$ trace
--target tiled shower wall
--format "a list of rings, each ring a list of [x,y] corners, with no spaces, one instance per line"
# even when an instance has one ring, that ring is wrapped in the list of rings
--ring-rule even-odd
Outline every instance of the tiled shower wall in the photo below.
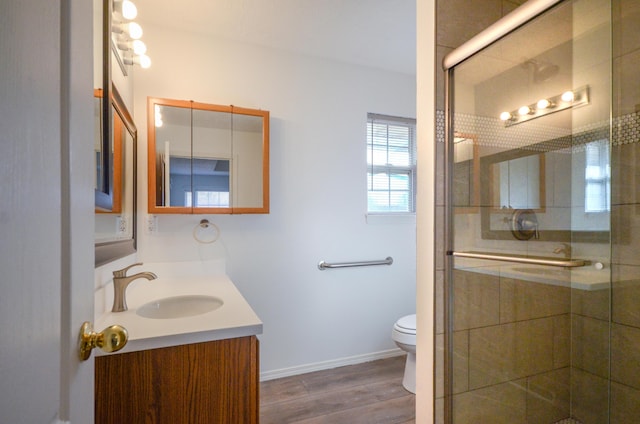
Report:
[[[640,3],[636,0],[612,0],[613,34],[613,125],[611,226],[612,232],[611,272],[612,276],[611,307],[609,311],[609,291],[589,292],[573,290],[571,294],[571,390],[573,397],[571,414],[581,417],[585,424],[598,424],[607,422],[607,407],[610,389],[610,423],[633,423],[640,414],[640,254],[640,111],[640,80],[637,76],[640,65]],[[438,64],[452,50],[520,5],[525,1],[487,0],[437,0],[437,44]],[[444,143],[444,73],[439,66],[437,70],[437,130],[436,157],[437,161],[436,198],[436,343],[437,347],[436,382],[436,423],[443,423],[443,301],[444,261],[443,237],[444,203]],[[455,357],[454,373],[470,373],[469,367],[459,367],[460,363],[469,363],[469,352],[464,350]],[[466,328],[456,330],[456,346],[464,346],[464,339],[469,340],[472,329]],[[566,311],[555,311],[551,325],[566,325]],[[518,329],[498,316],[498,324],[507,326],[504,331],[517,333]],[[550,373],[566,373],[567,368],[556,368],[551,364]],[[487,283],[500,293],[502,281]],[[549,317],[532,317],[532,321],[541,322]],[[552,344],[551,349],[566,349]],[[560,381],[567,381],[565,376],[558,375]],[[456,387],[457,392],[469,389]],[[468,374],[463,380],[470,381]]]

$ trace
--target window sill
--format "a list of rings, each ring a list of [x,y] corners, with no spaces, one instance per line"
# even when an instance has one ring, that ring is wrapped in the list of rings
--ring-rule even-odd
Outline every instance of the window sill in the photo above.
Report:
[[[365,215],[365,220],[367,224],[411,224],[415,225],[416,221],[416,217],[415,213],[398,213],[394,214],[384,213],[369,213]]]

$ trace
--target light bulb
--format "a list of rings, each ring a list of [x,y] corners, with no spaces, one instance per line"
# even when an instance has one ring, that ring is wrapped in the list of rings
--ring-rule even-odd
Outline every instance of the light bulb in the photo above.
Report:
[[[142,55],[146,53],[147,49],[145,43],[138,39],[139,40],[134,40],[132,43],[133,52],[137,55]]]
[[[542,99],[537,102],[537,108],[540,109],[545,109],[550,107],[551,106],[551,102],[549,100],[545,99]]]
[[[128,34],[129,34],[130,38],[136,40],[141,38],[143,33],[143,31],[140,25],[135,22],[129,22],[126,26]]]
[[[561,95],[561,99],[565,102],[572,102],[574,98],[574,94],[573,91],[566,91]]]
[[[522,116],[528,115],[531,111],[532,110],[528,107],[530,106],[523,106],[518,109],[518,114]]]
[[[124,18],[128,20],[131,20],[136,18],[137,14],[137,9],[134,3],[128,0],[123,0],[120,6],[121,8],[121,13]]]
[[[133,51],[137,55],[141,55],[146,53],[147,49],[146,45],[140,40],[134,40],[130,41],[122,40],[117,41],[117,46],[120,50],[125,51]]]
[[[161,118],[156,117],[155,122],[155,127],[161,127],[163,126],[163,122]]]
[[[505,121],[507,121],[511,119],[512,117],[511,113],[504,111],[506,112],[502,112],[499,117],[500,117],[500,120]]]
[[[140,56],[128,57],[123,58],[123,61],[125,65],[132,65],[136,64],[141,66],[141,67],[145,69],[150,67],[151,65],[151,59],[146,55],[138,55]]]
[[[143,54],[143,55],[138,56],[140,65],[143,69],[146,69],[150,67],[151,65],[151,60],[149,57],[149,56]]]

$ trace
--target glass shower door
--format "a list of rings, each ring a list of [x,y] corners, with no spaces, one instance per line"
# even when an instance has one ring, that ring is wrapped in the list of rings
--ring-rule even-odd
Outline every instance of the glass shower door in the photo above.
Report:
[[[446,277],[445,388],[445,418],[448,423],[542,423],[607,423],[609,414],[610,241],[611,181],[611,11],[609,1],[595,0],[565,1],[448,70],[448,260]]]

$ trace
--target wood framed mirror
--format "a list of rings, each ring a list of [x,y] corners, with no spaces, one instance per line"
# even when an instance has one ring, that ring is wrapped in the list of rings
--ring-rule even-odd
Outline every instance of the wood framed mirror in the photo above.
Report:
[[[136,252],[136,209],[137,173],[136,169],[137,155],[137,129],[131,116],[117,90],[113,86],[111,94],[111,112],[112,120],[110,126],[110,131],[112,135],[112,149],[109,155],[113,164],[112,181],[112,208],[108,212],[96,209],[95,224],[95,267]]]
[[[111,70],[112,63],[111,58],[112,45],[111,32],[112,0],[93,0],[94,16],[94,78],[95,120],[94,152],[95,168],[95,266],[97,267],[136,252],[136,175],[137,129],[129,112],[117,89],[113,86]]]
[[[94,50],[94,92],[95,114],[96,119],[94,145],[95,156],[94,154],[96,174],[94,186],[95,196],[95,209],[106,212],[113,210],[113,189],[112,170],[113,164],[109,153],[112,149],[112,138],[110,125],[105,124],[111,122],[111,102],[104,99],[111,99],[110,42],[110,32],[111,0],[93,0]]]
[[[148,213],[203,214],[269,214],[269,111],[180,100],[148,98]]]

